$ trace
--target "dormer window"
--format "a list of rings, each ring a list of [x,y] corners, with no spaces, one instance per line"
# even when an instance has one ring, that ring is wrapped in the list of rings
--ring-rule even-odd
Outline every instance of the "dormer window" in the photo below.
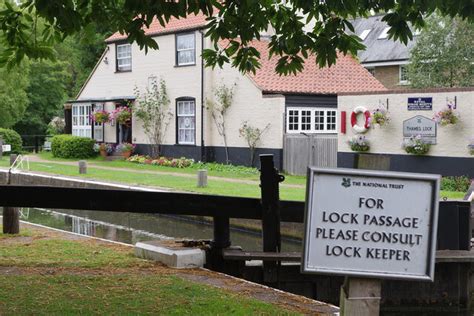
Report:
[[[179,66],[195,65],[195,33],[189,33],[185,34],[176,34],[176,65]]]
[[[365,29],[359,36],[363,42],[367,37],[368,35],[371,31],[371,29]]]
[[[122,44],[120,45],[116,45],[116,71],[119,72],[131,71],[132,69],[131,45],[132,44]]]
[[[386,39],[388,36],[388,32],[390,28],[391,27],[386,27],[379,36],[378,39]]]

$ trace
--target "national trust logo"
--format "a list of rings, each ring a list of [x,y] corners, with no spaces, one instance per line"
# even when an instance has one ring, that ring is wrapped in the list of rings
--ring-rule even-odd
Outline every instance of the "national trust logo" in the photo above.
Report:
[[[349,178],[342,178],[342,182],[341,185],[346,188],[350,187],[351,185],[351,179]]]

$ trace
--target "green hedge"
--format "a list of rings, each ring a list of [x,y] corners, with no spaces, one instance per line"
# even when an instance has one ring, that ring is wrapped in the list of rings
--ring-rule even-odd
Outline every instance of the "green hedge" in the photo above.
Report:
[[[455,176],[451,177],[442,177],[441,182],[441,190],[451,191],[462,192],[467,192],[470,186],[471,180],[466,176]]]
[[[3,140],[3,144],[7,144],[11,145],[11,152],[6,152],[5,154],[15,153],[17,154],[22,152],[22,140],[19,134],[15,131],[11,129],[8,129],[0,128],[0,136]]]
[[[68,135],[57,135],[52,138],[51,150],[54,157],[63,158],[79,158],[77,159],[93,157],[96,153],[93,148],[96,141],[90,138]]]

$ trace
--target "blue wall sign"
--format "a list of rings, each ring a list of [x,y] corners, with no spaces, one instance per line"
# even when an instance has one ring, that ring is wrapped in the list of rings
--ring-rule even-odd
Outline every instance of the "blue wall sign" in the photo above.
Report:
[[[425,97],[423,98],[419,97],[417,98],[408,98],[408,110],[411,111],[416,111],[425,110],[429,111],[432,110],[432,97]]]

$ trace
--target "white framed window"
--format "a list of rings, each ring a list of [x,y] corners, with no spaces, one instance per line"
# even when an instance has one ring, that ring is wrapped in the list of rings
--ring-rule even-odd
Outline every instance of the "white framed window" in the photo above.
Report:
[[[116,68],[118,72],[127,71],[131,71],[132,67],[131,45],[132,44],[122,44],[120,45],[116,45],[116,64],[117,68]]]
[[[195,145],[195,134],[196,130],[195,123],[195,100],[178,100],[177,103],[177,143],[180,144]]]
[[[400,85],[404,85],[409,84],[408,75],[407,65],[400,65],[399,68],[399,83]]]
[[[104,125],[105,124],[101,123],[94,122],[94,139],[99,142],[103,142],[104,140]],[[95,103],[97,104],[93,104],[92,108],[95,110],[103,110],[104,108],[104,104],[102,103]]]
[[[312,108],[304,107],[300,108],[294,107],[288,107],[286,115],[286,129],[287,133],[337,133],[337,110],[330,108]]]
[[[195,33],[188,33],[186,34],[176,34],[176,66],[192,65],[196,64],[195,63]]]
[[[72,104],[72,135],[76,136],[87,137],[91,137],[92,132],[91,127],[91,117],[90,119],[91,111],[91,104],[87,103],[81,104]]]

